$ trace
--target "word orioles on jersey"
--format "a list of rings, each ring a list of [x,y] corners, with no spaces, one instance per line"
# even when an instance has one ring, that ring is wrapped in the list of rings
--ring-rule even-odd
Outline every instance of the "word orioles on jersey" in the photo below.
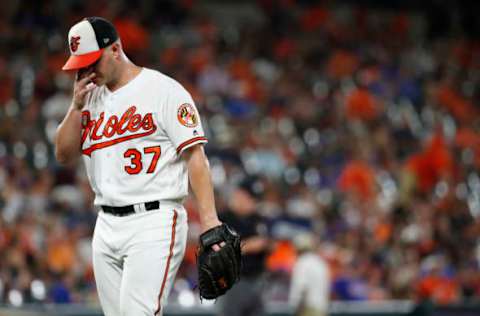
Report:
[[[136,113],[136,106],[131,106],[119,119],[117,115],[112,115],[107,119],[102,131],[99,133],[100,128],[105,120],[105,113],[101,111],[98,120],[92,119],[89,111],[82,111],[82,122],[83,132],[81,138],[82,147],[88,136],[92,141],[101,141],[93,144],[87,148],[82,150],[83,154],[90,156],[93,151],[107,147],[136,138],[144,137],[154,133],[157,129],[152,116],[152,113],[148,113],[143,116],[140,114]],[[133,134],[122,136],[127,131]],[[114,136],[120,136],[122,137],[112,139]],[[140,129],[142,132],[136,134]],[[100,140],[106,139],[105,141]]]

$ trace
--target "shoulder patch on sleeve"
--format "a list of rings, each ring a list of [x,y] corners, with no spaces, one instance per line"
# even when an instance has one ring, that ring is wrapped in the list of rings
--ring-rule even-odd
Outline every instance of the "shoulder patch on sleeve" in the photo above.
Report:
[[[177,117],[179,122],[184,126],[192,128],[197,126],[198,124],[198,117],[196,113],[195,109],[192,105],[188,103],[183,103],[185,104],[180,105],[177,112]]]

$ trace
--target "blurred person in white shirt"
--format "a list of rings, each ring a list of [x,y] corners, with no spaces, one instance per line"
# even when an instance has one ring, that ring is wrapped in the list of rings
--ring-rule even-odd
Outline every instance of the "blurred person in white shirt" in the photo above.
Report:
[[[289,304],[294,308],[296,316],[326,316],[328,312],[328,306],[329,302],[331,281],[329,268],[327,263],[319,254],[316,250],[317,244],[314,235],[309,233],[297,234],[293,241],[298,253],[297,260],[293,269],[291,280],[289,296]]]

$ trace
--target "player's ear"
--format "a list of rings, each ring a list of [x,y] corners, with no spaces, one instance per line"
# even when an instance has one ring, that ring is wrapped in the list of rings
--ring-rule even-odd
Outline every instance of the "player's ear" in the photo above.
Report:
[[[114,58],[116,59],[120,58],[121,52],[121,48],[119,43],[117,42],[116,42],[111,45],[111,51]]]

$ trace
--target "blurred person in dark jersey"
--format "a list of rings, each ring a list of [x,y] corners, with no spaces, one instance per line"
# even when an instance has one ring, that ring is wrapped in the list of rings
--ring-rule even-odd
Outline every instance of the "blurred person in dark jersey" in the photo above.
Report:
[[[262,298],[264,283],[265,261],[270,244],[266,222],[264,218],[258,213],[258,202],[262,198],[264,190],[263,184],[259,178],[255,177],[246,177],[232,192],[229,202],[229,206],[227,210],[219,215],[222,221],[234,228],[242,237],[242,247],[243,263],[240,280],[225,296],[221,298],[220,311],[220,315],[227,316],[259,316],[264,314],[264,304]]]

